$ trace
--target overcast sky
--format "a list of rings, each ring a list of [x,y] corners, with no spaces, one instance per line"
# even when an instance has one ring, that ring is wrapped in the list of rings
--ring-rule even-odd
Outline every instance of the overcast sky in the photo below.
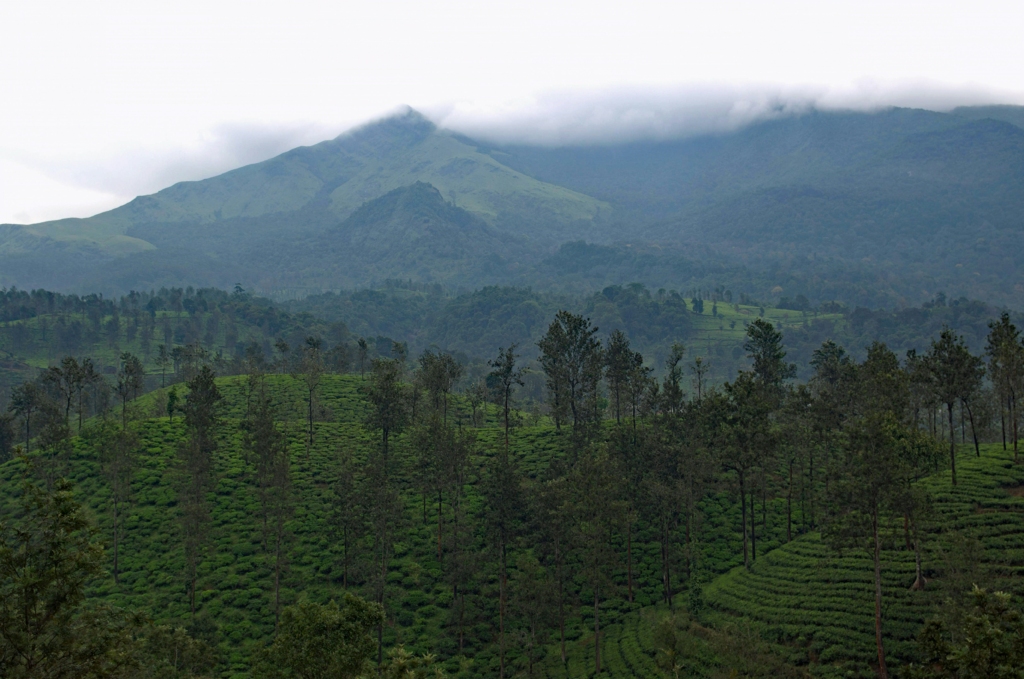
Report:
[[[202,178],[305,144],[316,142],[409,104],[444,125],[479,136],[553,144],[683,135],[736,127],[764,115],[816,106],[832,108],[908,105],[942,109],[963,103],[1024,103],[1024,1],[782,1],[620,2],[494,1],[291,1],[58,2],[11,0],[0,4],[0,222],[27,223],[66,216],[86,216],[181,180]]]

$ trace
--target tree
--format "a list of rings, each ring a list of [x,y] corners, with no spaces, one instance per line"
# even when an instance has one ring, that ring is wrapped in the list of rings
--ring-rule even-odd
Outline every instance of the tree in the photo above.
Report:
[[[369,525],[372,531],[373,541],[373,551],[376,563],[370,579],[377,603],[382,611],[386,611],[387,575],[394,549],[394,540],[397,524],[401,517],[401,506],[400,499],[391,482],[383,457],[383,450],[379,449],[371,455],[364,474],[363,497],[360,503],[366,508]],[[383,615],[377,627],[377,663],[379,668],[383,663],[383,628],[384,620]]]
[[[926,624],[919,637],[919,646],[925,659],[924,666],[912,666],[907,673],[908,679],[1021,679],[1024,675],[1024,616],[1010,605],[1010,595],[1002,592],[989,592],[974,585],[969,602],[951,624],[939,617],[934,618]]]
[[[32,416],[42,408],[45,401],[45,395],[34,382],[26,382],[13,389],[9,406],[9,411],[21,418],[25,429],[25,448],[26,452],[30,450]]]
[[[605,376],[608,382],[616,419],[616,423],[620,423],[627,396],[626,392],[633,359],[633,353],[628,339],[621,330],[616,329],[609,336],[604,354],[605,358]]]
[[[360,371],[360,375],[361,379],[365,377],[365,363],[367,359],[368,351],[368,344],[365,338],[360,337],[357,342],[358,352],[358,356]]]
[[[75,357],[67,356],[61,362],[60,366],[51,366],[43,373],[43,382],[54,389],[59,397],[59,401],[64,411],[65,420],[70,422],[70,411],[80,384],[84,378],[82,369]]]
[[[13,414],[7,413],[0,413],[0,465],[11,458],[17,436],[14,425],[14,418]]]
[[[511,607],[525,629],[523,648],[527,663],[527,676],[532,678],[534,674],[534,664],[543,658],[543,644],[546,639],[545,631],[554,618],[553,602],[556,596],[555,585],[550,574],[532,554],[524,553],[517,558],[515,570],[511,573],[510,590]]]
[[[252,668],[253,679],[355,679],[370,671],[369,661],[375,646],[370,632],[383,622],[383,612],[380,606],[346,593],[341,607],[333,601],[325,605],[303,602],[283,609],[278,633],[272,643],[257,651]]]
[[[662,409],[666,412],[677,416],[682,410],[685,397],[682,388],[682,369],[681,365],[685,352],[683,345],[679,343],[673,343],[669,356],[666,360],[667,371],[662,386]]]
[[[498,562],[499,604],[499,676],[503,679],[505,675],[505,630],[509,547],[520,533],[526,510],[525,500],[522,490],[522,480],[518,467],[505,450],[495,456],[484,480],[482,492],[485,499],[485,518],[488,534]]]
[[[132,679],[212,679],[218,660],[217,652],[211,645],[203,640],[192,637],[185,628],[150,624],[145,627],[139,644],[140,666],[132,676]]]
[[[333,486],[333,499],[332,526],[333,532],[342,549],[342,587],[348,589],[354,549],[365,532],[365,514],[360,502],[359,490],[363,480],[357,476],[357,471],[350,453],[341,450],[338,461],[339,466],[337,478]]]
[[[944,327],[938,340],[933,340],[929,351],[924,360],[927,369],[931,377],[931,386],[934,394],[938,401],[946,406],[948,417],[950,440],[950,456],[952,480],[953,485],[957,485],[954,416],[954,405],[967,393],[973,394],[979,387],[984,368],[981,359],[972,355],[967,348],[962,337],[956,335],[948,327]]]
[[[86,410],[85,399],[85,393],[90,387],[94,387],[100,384],[104,381],[101,375],[96,372],[93,362],[90,358],[84,358],[80,364],[80,378],[75,385],[76,410],[78,417],[78,432],[82,431],[84,415]]]
[[[165,376],[167,368],[171,363],[171,358],[166,344],[160,344],[158,347],[158,351],[156,361],[157,365],[160,369],[161,373],[161,388],[165,387]]]
[[[551,408],[557,424],[567,415],[572,419],[574,438],[585,439],[590,437],[592,426],[599,419],[598,404],[599,388],[604,366],[603,351],[600,343],[595,336],[598,330],[587,318],[565,311],[559,311],[544,337],[537,343],[541,353],[540,362],[546,374]]]
[[[131,483],[135,466],[135,459],[139,446],[138,435],[132,430],[119,428],[104,421],[92,435],[94,446],[98,448],[101,472],[109,490],[109,500],[113,516],[112,536],[113,556],[113,574],[115,583],[119,583],[119,554],[125,513],[130,505],[131,493]]]
[[[883,530],[890,517],[902,515],[912,483],[922,469],[929,468],[937,453],[935,442],[922,431],[903,425],[893,411],[876,411],[867,414],[847,427],[847,443],[830,488],[831,510],[822,536],[836,549],[853,546],[866,548],[873,557],[875,596],[875,631],[879,676],[883,679],[888,677],[882,631],[882,597],[881,550]]]
[[[713,397],[707,405],[709,417],[718,436],[717,446],[724,452],[723,464],[726,469],[736,472],[741,510],[741,525],[744,561],[744,565],[749,568],[751,560],[748,546],[756,559],[756,533],[748,528],[748,515],[747,494],[751,471],[755,469],[761,452],[772,445],[769,416],[770,404],[765,397],[765,391],[752,373],[742,372],[732,384],[726,384],[724,395]],[[751,497],[749,514],[750,528],[753,529],[753,488],[749,488]]]
[[[270,552],[274,577],[275,626],[280,619],[280,585],[282,569],[285,562],[285,548],[287,539],[286,520],[291,516],[292,508],[290,473],[290,459],[285,439],[276,426],[269,396],[263,389],[255,396],[255,403],[245,427],[244,446],[252,455],[255,462],[257,487],[263,523],[262,539],[264,552]],[[269,549],[272,540],[274,549]]]
[[[450,395],[463,372],[463,367],[448,353],[436,353],[426,350],[419,359],[420,365],[419,378],[429,395],[433,409],[441,414],[443,422],[447,425],[448,404]]]
[[[624,509],[622,502],[616,499],[615,487],[617,482],[612,473],[612,467],[606,454],[597,453],[583,456],[573,470],[570,481],[576,510],[574,514],[574,542],[580,554],[581,574],[591,589],[594,620],[594,649],[595,675],[601,674],[600,607],[602,596],[606,597],[614,584],[610,575],[616,564],[617,554],[612,541],[621,521],[621,516]]]
[[[710,369],[710,362],[703,357],[697,355],[694,359],[690,367],[691,374],[693,375],[693,386],[696,392],[696,398],[698,402],[701,399]]]
[[[122,427],[127,427],[127,403],[137,397],[143,387],[144,369],[140,360],[129,352],[123,352],[120,356],[120,367],[118,371],[115,390],[122,402]]]
[[[796,365],[785,362],[786,353],[782,343],[782,334],[768,321],[759,317],[748,325],[743,348],[753,362],[752,371],[759,382],[780,395],[783,382],[796,376]]]
[[[1019,392],[1021,380],[1024,375],[1024,349],[1020,342],[1020,332],[1010,320],[1009,313],[1003,312],[998,322],[990,322],[986,348],[985,352],[989,359],[989,374],[1000,398],[1000,412],[1003,419],[1003,445],[1006,449],[1006,434],[1005,415],[1009,413],[1015,460],[1018,456],[1018,435],[1016,405],[1016,396]]]
[[[381,448],[383,469],[386,475],[389,462],[390,442],[393,435],[401,432],[408,420],[405,395],[406,391],[401,381],[402,365],[397,359],[378,358],[372,361],[370,380],[363,388],[371,407],[366,420],[367,426],[379,432]]]
[[[25,478],[21,488],[21,512],[14,514],[5,514],[0,522],[0,675],[8,679],[65,679],[118,677],[133,661],[134,631],[140,623],[138,616],[114,609],[86,605],[86,586],[101,573],[103,551],[96,539],[96,530],[73,495],[71,483],[58,478],[51,493],[44,491]]]
[[[522,369],[516,367],[516,344],[512,343],[507,349],[503,348],[499,349],[498,357],[487,364],[493,369],[488,376],[495,382],[499,391],[503,411],[505,455],[508,456],[510,448],[510,433],[514,423],[512,410],[513,406],[514,387],[524,385],[522,378],[523,373]]]
[[[309,458],[314,439],[314,411],[319,384],[325,371],[321,352],[322,342],[319,338],[308,336],[305,341],[305,346],[303,347],[299,367],[306,393],[307,409],[307,424],[306,457]]]
[[[185,573],[191,613],[195,616],[198,569],[203,559],[208,526],[211,519],[206,495],[213,487],[213,453],[216,449],[215,430],[218,421],[217,406],[222,398],[214,380],[214,372],[207,366],[203,366],[188,384],[189,389],[183,408],[187,439],[178,449],[180,470],[179,499],[185,556]]]

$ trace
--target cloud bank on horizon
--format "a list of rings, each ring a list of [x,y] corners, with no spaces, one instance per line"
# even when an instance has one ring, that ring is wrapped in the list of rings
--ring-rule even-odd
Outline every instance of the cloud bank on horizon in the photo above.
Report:
[[[425,108],[424,113],[441,126],[474,137],[499,143],[555,146],[589,144],[610,144],[648,140],[665,140],[732,131],[753,123],[813,111],[872,111],[890,107],[907,107],[946,112],[959,106],[1024,103],[1024,96],[977,86],[951,87],[923,80],[893,83],[864,79],[847,87],[704,84],[656,88],[624,87],[591,92],[550,92],[529,100],[494,106],[482,106],[467,102]]]
[[[1024,104],[1023,3],[1006,0],[835,0],[722,0],[714,3],[655,0],[432,0],[382,0],[376,3],[324,3],[318,0],[295,0],[286,6],[264,0],[179,0],[173,6],[120,0],[40,0],[34,3],[0,3],[0,88],[6,99],[0,114],[0,222],[26,223],[93,214],[180,181],[200,179],[330,137],[408,104],[445,127],[497,142],[556,145],[663,139],[731,130],[755,121],[820,108],[869,110],[894,104],[943,110],[959,105],[994,103]]]

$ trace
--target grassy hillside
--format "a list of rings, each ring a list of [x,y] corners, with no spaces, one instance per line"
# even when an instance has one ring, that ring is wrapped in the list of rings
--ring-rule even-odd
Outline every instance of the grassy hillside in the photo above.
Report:
[[[1004,451],[1000,445],[983,446],[981,458],[974,457],[973,450],[962,449],[958,463],[959,485],[951,486],[949,472],[940,472],[920,482],[934,497],[934,511],[923,547],[925,568],[931,581],[925,591],[911,591],[915,576],[914,552],[905,548],[902,525],[891,526],[883,568],[883,627],[888,655],[904,661],[915,657],[915,639],[924,621],[934,613],[945,597],[956,596],[956,568],[973,567],[974,583],[1012,593],[1020,602],[1024,589],[1024,466],[1014,463],[1012,451]],[[709,608],[704,618],[712,624],[749,623],[795,663],[815,663],[815,674],[824,677],[875,676],[870,667],[875,660],[874,640],[873,565],[868,551],[848,550],[840,554],[823,544],[818,533],[807,534],[759,559],[749,571],[739,567],[713,581],[704,594]],[[963,538],[980,541],[979,563],[963,564]]]
[[[569,189],[540,182],[506,167],[462,139],[440,131],[420,114],[411,111],[364,127],[310,147],[300,147],[272,159],[234,170],[207,180],[179,183],[155,194],[138,198],[120,208],[86,219],[68,219],[23,227],[24,235],[65,243],[72,247],[90,247],[112,256],[153,248],[149,234],[164,244],[178,236],[177,245],[204,251],[203,244],[180,242],[181,230],[174,225],[218,224],[216,231],[238,233],[245,220],[272,215],[284,216],[310,207],[306,217],[319,216],[318,223],[304,223],[304,230],[322,229],[344,219],[359,206],[390,191],[422,181],[437,186],[448,200],[494,224],[509,215],[520,221],[525,217],[561,224],[593,219],[607,205]],[[16,254],[13,235],[0,243],[1,254]],[[158,225],[166,233],[151,233],[150,225]]]
[[[473,431],[476,441],[466,488],[466,518],[472,530],[465,548],[475,555],[466,615],[465,647],[460,657],[454,628],[452,591],[436,552],[437,524],[432,503],[425,506],[415,484],[415,462],[406,436],[398,438],[393,474],[403,507],[388,577],[386,645],[403,644],[413,652],[437,652],[456,676],[477,677],[496,673],[496,574],[484,525],[480,482],[502,437],[496,411],[490,405]],[[213,521],[208,553],[200,570],[199,616],[220,628],[214,636],[232,674],[243,675],[253,647],[273,631],[272,578],[269,556],[263,552],[252,463],[244,460],[240,425],[245,400],[243,378],[218,379],[224,398],[215,459],[216,489],[211,495]],[[374,442],[361,424],[364,412],[358,376],[329,376],[324,379],[320,401],[324,408],[310,455],[305,456],[301,383],[289,376],[268,376],[273,400],[290,448],[295,504],[282,597],[285,605],[306,597],[320,602],[339,595],[342,588],[342,559],[335,520],[337,508],[333,488],[343,454],[362,464]],[[163,409],[161,391],[140,398],[135,407],[141,444],[133,484],[133,505],[126,520],[120,558],[122,574],[119,586],[107,577],[94,586],[93,595],[118,605],[141,608],[163,622],[188,619],[188,600],[184,593],[183,557],[176,514],[176,448],[183,439],[183,422],[154,415]],[[619,677],[629,662],[650,668],[656,656],[652,639],[654,618],[637,618],[644,607],[653,605],[659,598],[658,546],[652,533],[644,530],[634,538],[636,601],[625,601],[623,572],[616,573],[617,589],[601,608],[612,637],[618,628],[642,637],[637,648],[614,639],[609,647],[608,671]],[[99,470],[95,438],[88,427],[76,441],[66,470],[107,536],[111,527],[108,493]],[[563,456],[564,436],[543,420],[514,434],[513,451],[528,483],[536,483],[552,460]],[[737,513],[724,496],[708,500],[706,561],[708,572],[726,571],[740,559],[735,528]],[[570,655],[569,676],[585,676],[586,656],[592,645],[586,608],[570,607],[567,631]],[[365,537],[357,547],[358,556],[348,576],[355,591],[367,595],[370,541]],[[19,460],[0,466],[0,496],[7,497],[23,473]],[[548,646],[536,661],[548,676],[565,676],[556,647]],[[708,648],[705,669],[730,661],[735,652],[721,645]],[[523,671],[527,665],[520,642],[510,644],[509,663]],[[469,427],[469,405],[457,400],[449,416]],[[780,543],[779,525],[763,538],[769,546]],[[442,529],[450,531],[450,516]]]
[[[704,591],[690,587],[677,596],[674,615],[659,603],[659,543],[653,527],[639,524],[633,542],[635,599],[626,601],[624,568],[613,573],[614,587],[602,604],[604,677],[658,677],[668,647],[680,649],[680,670],[688,677],[801,676],[800,665],[820,677],[869,676],[873,650],[870,560],[864,552],[833,553],[810,531],[803,510],[795,515],[796,540],[786,544],[785,500],[780,492],[769,493],[766,524],[758,528],[758,559],[749,571],[742,569],[738,513],[727,474],[702,503],[696,561]],[[438,562],[436,510],[417,490],[415,458],[408,435],[397,438],[393,476],[402,506],[388,578],[386,645],[403,644],[409,651],[438,653],[455,676],[474,677],[496,674],[496,573],[485,528],[481,485],[502,438],[498,413],[489,405],[474,424],[468,402],[456,398],[449,415],[473,434],[476,442],[465,487],[465,523],[471,528],[464,547],[474,554],[463,651],[459,654],[447,550]],[[951,589],[950,551],[954,532],[981,542],[983,582],[1021,595],[1024,469],[998,446],[984,446],[980,460],[961,452],[959,486],[951,488],[947,471],[921,481],[935,495],[935,509],[925,545],[925,569],[931,581],[925,592],[912,592],[913,552],[904,549],[901,528],[895,525],[884,556],[886,644],[894,662],[914,658],[914,634]],[[325,376],[313,448],[306,456],[303,387],[295,377],[267,376],[275,410],[290,451],[295,504],[281,597],[285,605],[306,598],[322,602],[340,594],[345,576],[355,591],[368,596],[370,541],[358,540],[348,575],[343,576],[335,486],[344,456],[361,465],[376,442],[362,424],[366,411],[358,376]],[[251,650],[273,631],[272,559],[263,549],[253,465],[241,445],[246,396],[244,378],[219,378],[223,401],[217,439],[212,531],[200,574],[199,617],[214,624],[209,633],[224,655],[226,675],[244,676]],[[92,594],[113,603],[146,610],[163,622],[189,619],[176,506],[176,450],[185,435],[182,420],[163,417],[163,392],[158,390],[134,403],[135,425],[141,440],[121,556],[121,584],[107,578],[95,583]],[[533,676],[573,679],[592,675],[594,641],[590,608],[571,605],[567,628],[567,664],[561,664],[557,634],[547,633],[533,659]],[[551,462],[565,455],[566,438],[545,419],[528,417],[513,438],[513,451],[528,485],[539,482]],[[75,442],[66,470],[107,536],[112,516],[91,424]],[[524,628],[511,623],[515,635],[509,645],[509,666],[525,676],[530,666]],[[0,497],[7,497],[23,473],[19,460],[0,466]],[[526,559],[532,548],[527,541],[515,553]],[[450,536],[450,515],[441,530]]]

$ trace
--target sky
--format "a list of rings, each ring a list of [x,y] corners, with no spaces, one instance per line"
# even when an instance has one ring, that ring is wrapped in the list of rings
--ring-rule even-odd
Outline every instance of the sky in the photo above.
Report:
[[[1024,103],[1024,2],[984,0],[964,2],[785,0],[648,1],[610,2],[403,0],[288,2],[194,0],[57,2],[12,0],[0,4],[0,223],[23,223],[94,214],[179,181],[200,179],[332,136],[410,105],[446,127],[493,140],[547,144],[604,143],[641,138],[669,138],[731,129],[764,117],[818,108],[872,109],[896,104],[944,110],[960,104]]]

